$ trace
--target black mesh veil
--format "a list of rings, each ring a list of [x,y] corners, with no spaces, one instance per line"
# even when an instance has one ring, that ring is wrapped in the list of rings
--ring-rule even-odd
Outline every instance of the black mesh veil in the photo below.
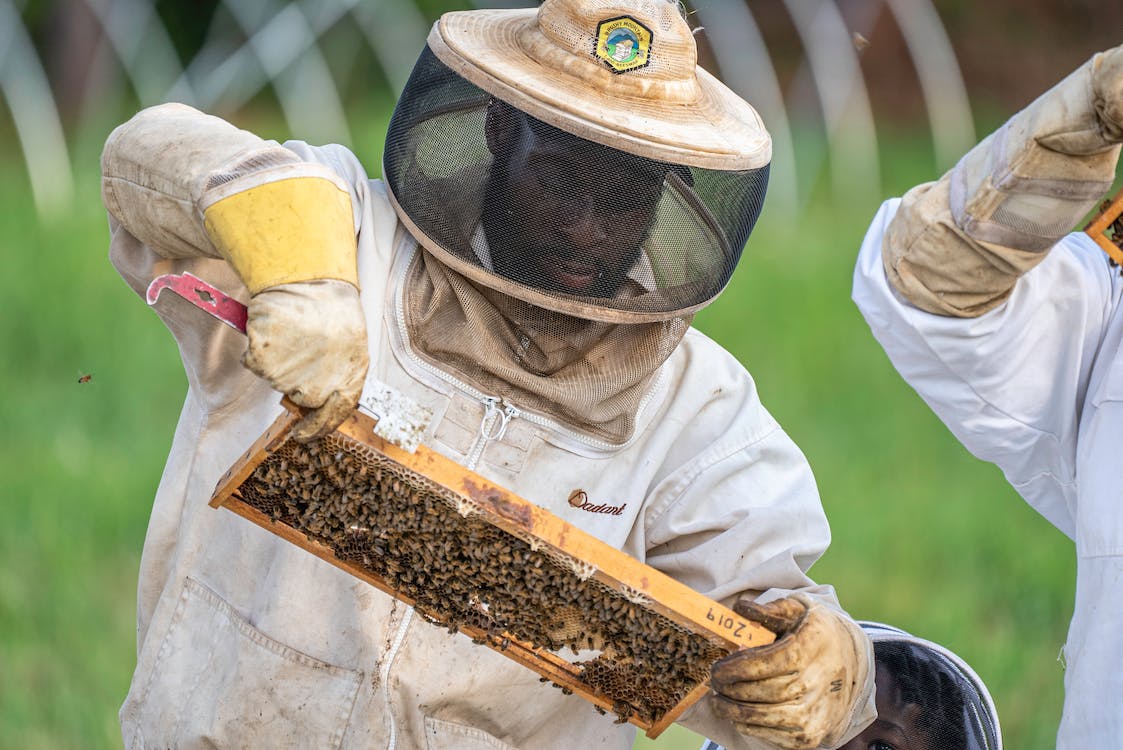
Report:
[[[947,648],[912,635],[898,628],[874,622],[861,622],[862,626],[873,642],[877,667],[893,676],[887,699],[897,706],[917,706],[921,709],[915,715],[916,730],[933,750],[1001,750],[1001,733],[997,712],[985,684],[963,659]],[[884,689],[879,681],[878,690]]]
[[[497,99],[452,71],[426,46],[415,66],[391,120],[384,155],[384,176],[401,218],[429,252],[474,282],[546,309],[587,319],[611,322],[654,322],[688,315],[713,299],[728,283],[762,207],[769,167],[741,171],[723,171],[667,163],[590,141],[546,124]]]

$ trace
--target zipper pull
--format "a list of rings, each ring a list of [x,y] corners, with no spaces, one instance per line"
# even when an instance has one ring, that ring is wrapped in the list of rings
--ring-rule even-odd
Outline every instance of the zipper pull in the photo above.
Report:
[[[485,440],[489,441],[500,440],[504,435],[511,420],[521,412],[517,408],[503,402],[500,397],[484,397],[485,412],[482,423],[483,428],[482,433]],[[498,428],[495,430],[495,423],[488,420],[498,418]]]

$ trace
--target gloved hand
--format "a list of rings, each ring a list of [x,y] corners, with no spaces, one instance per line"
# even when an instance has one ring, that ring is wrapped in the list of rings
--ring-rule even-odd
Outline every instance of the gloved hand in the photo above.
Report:
[[[293,436],[305,440],[331,431],[345,418],[360,396],[368,360],[364,318],[357,291],[356,236],[350,188],[333,170],[186,105],[169,103],[147,108],[113,131],[102,154],[102,193],[108,211],[134,236],[163,258],[222,258],[229,263],[250,292],[247,327],[249,346],[242,363],[301,406],[314,410],[294,427]]]
[[[713,665],[711,677],[713,711],[717,716],[731,720],[739,733],[758,738],[786,750],[811,750],[822,747],[835,747],[844,740],[860,701],[864,703],[872,674],[872,647],[858,626],[842,614],[799,593],[764,605],[745,600],[735,604],[734,611],[764,625],[779,636],[772,644],[731,653]]]
[[[249,304],[247,324],[248,348],[242,359],[244,365],[300,406],[312,409],[293,428],[291,434],[297,441],[306,441],[330,432],[351,413],[361,393],[368,364],[365,324],[357,289],[349,283],[335,280],[319,280],[284,284],[265,289],[252,297]]]
[[[1123,50],[1122,46],[1097,54],[1023,109],[971,150],[938,182],[917,186],[905,196],[886,233],[883,248],[884,269],[891,284],[915,306],[935,314],[974,318],[1004,303],[1019,278],[1045,259],[1048,251],[1095,207],[1112,186],[1123,139]]]
[[[216,248],[233,266],[252,294],[248,307],[247,333],[249,341],[243,364],[303,408],[313,409],[293,427],[293,438],[306,441],[330,432],[353,410],[361,393],[369,361],[364,317],[356,283],[356,243],[349,193],[330,178],[315,176],[287,177],[283,167],[278,173],[253,173],[230,185],[222,184],[204,205],[204,226]]]
[[[1114,143],[1123,142],[1123,45],[1107,51],[1093,60],[1094,69],[1092,81],[1092,92],[1095,110],[1099,120],[1102,136],[1107,142]]]

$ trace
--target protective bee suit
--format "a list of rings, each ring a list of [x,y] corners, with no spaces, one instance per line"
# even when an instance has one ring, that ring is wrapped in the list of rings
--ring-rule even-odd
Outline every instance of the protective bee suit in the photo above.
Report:
[[[125,747],[630,748],[635,730],[540,682],[536,673],[417,618],[410,608],[240,518],[206,505],[221,475],[280,412],[278,390],[309,410],[296,432],[306,439],[334,429],[364,391],[387,385],[433,411],[428,446],[692,587],[772,625],[781,638],[750,658],[735,653],[720,664],[719,697],[698,702],[680,721],[735,748],[830,748],[857,732],[873,717],[870,642],[840,608],[831,587],[815,585],[805,573],[829,543],[829,532],[806,459],[761,405],[750,377],[728,354],[689,326],[690,314],[715,297],[729,278],[762,201],[770,143],[754,112],[695,67],[693,38],[675,5],[658,0],[627,5],[549,0],[538,10],[450,13],[437,22],[390,124],[382,180],[371,180],[357,157],[344,147],[269,142],[181,104],[147,108],[112,133],[103,152],[103,197],[110,216],[112,262],[139,295],[158,274],[189,271],[248,303],[248,340],[172,297],[155,307],[179,345],[190,387],[145,540],[138,596],[138,665],[121,716]],[[655,140],[649,137],[660,96],[695,102],[711,123],[690,116]],[[517,79],[532,67],[542,78],[529,94]],[[600,106],[605,92],[632,110],[621,114]],[[565,78],[600,82],[581,88]]]
[[[1077,558],[1076,602],[1064,651],[1066,693],[1058,748],[1117,747],[1123,734],[1123,715],[1116,700],[1123,687],[1117,664],[1123,648],[1123,515],[1120,511],[1117,449],[1123,433],[1120,299],[1122,288],[1119,269],[1087,234],[1069,232],[1111,187],[1123,138],[1123,49],[1098,54],[969,152],[949,174],[882,205],[859,252],[852,297],[897,369],[974,455],[997,464],[1025,500],[1075,543]]]

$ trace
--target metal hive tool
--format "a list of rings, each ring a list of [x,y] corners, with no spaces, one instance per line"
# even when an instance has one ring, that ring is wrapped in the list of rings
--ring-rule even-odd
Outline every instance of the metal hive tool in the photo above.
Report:
[[[424,446],[406,450],[374,433],[377,420],[358,409],[332,434],[303,444],[288,435],[301,409],[284,398],[285,411],[219,480],[210,505],[226,508],[409,605],[430,622],[493,649],[540,674],[542,680],[590,701],[595,709],[633,723],[654,738],[708,691],[709,666],[717,659],[737,649],[764,645],[775,640],[770,631]],[[214,315],[214,300],[230,301],[220,292],[191,277],[189,286],[163,284]]]

